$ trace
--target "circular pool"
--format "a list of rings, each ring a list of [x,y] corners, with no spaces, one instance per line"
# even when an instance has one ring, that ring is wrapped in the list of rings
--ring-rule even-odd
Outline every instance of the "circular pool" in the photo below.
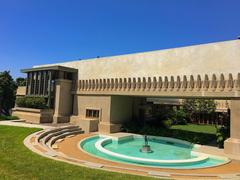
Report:
[[[207,155],[209,154],[200,153],[195,151],[198,147],[198,145],[194,145],[186,141],[171,138],[151,136],[148,136],[148,144],[151,148],[152,152],[148,153],[141,152],[141,148],[145,142],[143,136],[137,135],[127,135],[118,137],[108,136],[96,136],[90,137],[85,139],[80,142],[80,148],[84,151],[96,157],[117,162],[126,163],[137,165],[146,166],[166,168],[183,169],[188,169],[209,167],[216,166],[229,162],[227,158],[215,156]]]

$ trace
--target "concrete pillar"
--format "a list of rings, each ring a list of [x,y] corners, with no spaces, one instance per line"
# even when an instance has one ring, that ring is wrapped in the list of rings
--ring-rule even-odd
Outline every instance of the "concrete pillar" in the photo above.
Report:
[[[34,72],[34,83],[33,90],[33,94],[36,95],[37,89],[37,78],[38,72]]]
[[[119,132],[121,129],[122,124],[133,119],[133,97],[123,96],[111,96],[111,100],[109,108],[110,114],[109,118],[100,121],[99,126],[99,132],[104,134],[111,133]]]
[[[47,79],[46,73],[47,75],[47,71],[44,71],[43,74],[43,95],[45,96],[47,92],[46,86],[47,88],[46,82],[47,84],[47,80],[46,77]]]
[[[55,81],[55,100],[54,111],[53,122],[56,123],[64,123],[69,122],[70,118],[70,116],[72,113],[72,95],[71,91],[72,87],[72,82],[71,80],[59,79]]]
[[[39,72],[38,75],[39,73],[38,80],[38,95],[41,95],[42,79],[42,73],[40,70]]]
[[[51,100],[51,91],[52,77],[52,72],[50,71],[48,71],[48,83],[47,81],[48,85],[47,84],[48,92],[48,99],[47,103],[48,107],[51,107],[51,103],[52,105]]]
[[[33,78],[32,80],[33,76],[32,72],[29,72],[29,78],[28,82],[29,80],[28,87],[29,85],[28,90],[28,94],[29,96],[32,92],[32,86]]]
[[[26,94],[29,94],[29,73],[27,73],[26,86]]]
[[[228,154],[239,155],[240,155],[240,100],[231,100],[230,105],[230,138],[225,141],[224,144],[224,152]]]

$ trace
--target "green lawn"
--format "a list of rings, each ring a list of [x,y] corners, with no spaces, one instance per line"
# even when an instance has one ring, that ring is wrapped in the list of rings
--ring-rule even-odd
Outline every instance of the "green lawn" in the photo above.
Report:
[[[186,125],[175,125],[171,126],[171,129],[177,129],[185,131],[196,132],[200,133],[213,134],[215,135],[216,133],[216,129],[214,125],[202,125],[192,124],[188,124]]]
[[[112,179],[116,180],[125,179],[153,179],[146,177],[136,176],[99,170],[92,169],[73,165],[66,163],[52,160],[41,156],[34,153],[29,150],[23,145],[23,141],[26,136],[30,134],[39,130],[34,128],[28,128],[5,126],[0,126],[0,179],[18,179],[18,180],[22,179],[26,180],[33,179],[43,179],[41,180],[52,179],[62,180],[71,179],[77,179],[81,180],[84,179],[89,180]]]

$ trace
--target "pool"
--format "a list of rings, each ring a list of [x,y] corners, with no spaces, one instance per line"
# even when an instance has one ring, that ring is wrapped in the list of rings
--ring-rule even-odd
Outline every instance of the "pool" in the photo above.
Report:
[[[93,156],[107,160],[123,163],[134,164],[134,165],[154,167],[168,168],[179,169],[190,169],[210,167],[221,165],[230,161],[227,158],[200,153],[195,151],[198,147],[198,145],[195,145],[188,142],[172,138],[161,137],[153,136],[148,136],[148,143],[153,151],[149,153],[145,153],[140,151],[141,148],[145,142],[143,136],[139,135],[128,135],[120,137],[104,136],[96,135],[83,140],[79,143],[80,149]]]

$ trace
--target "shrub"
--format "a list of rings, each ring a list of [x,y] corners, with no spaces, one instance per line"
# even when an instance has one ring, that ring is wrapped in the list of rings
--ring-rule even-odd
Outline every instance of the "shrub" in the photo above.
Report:
[[[170,128],[172,124],[172,120],[170,119],[165,120],[163,122],[163,126],[167,128]]]
[[[0,120],[15,120],[20,119],[16,116],[12,116],[0,115]]]
[[[171,118],[172,119],[174,124],[186,125],[187,123],[187,113],[182,109],[178,109],[180,110],[174,110],[174,111]]]
[[[223,148],[224,146],[224,142],[229,136],[229,132],[227,127],[225,126],[221,126],[217,128],[216,136],[217,140],[216,139],[219,148]]]
[[[16,103],[18,107],[34,108],[39,109],[46,109],[47,107],[46,101],[45,98],[41,97],[20,97],[16,99]]]

